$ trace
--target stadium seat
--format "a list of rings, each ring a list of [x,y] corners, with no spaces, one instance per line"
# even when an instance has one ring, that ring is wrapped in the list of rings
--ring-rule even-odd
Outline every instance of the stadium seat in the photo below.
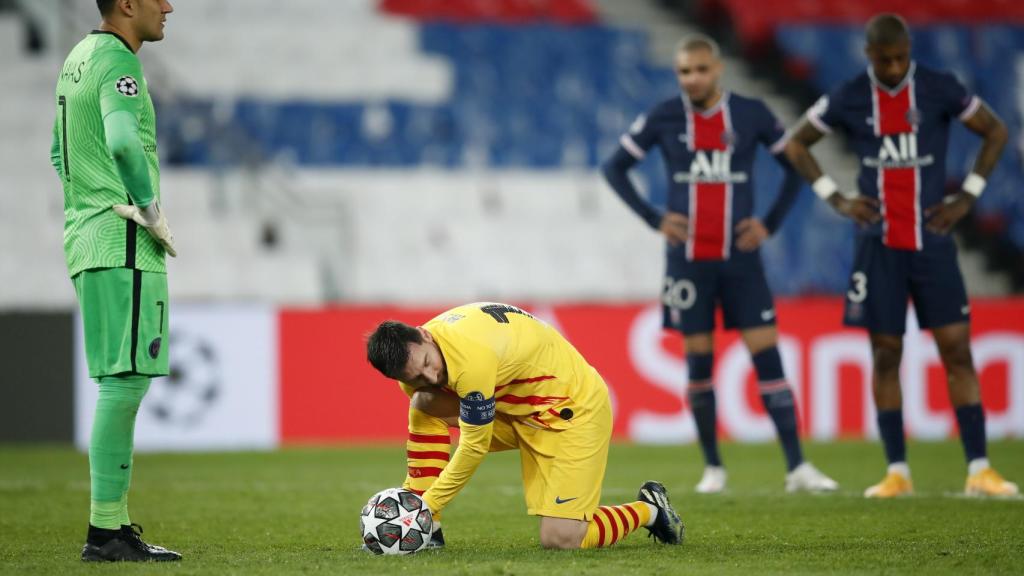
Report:
[[[1024,24],[1024,3],[1013,0],[933,0],[926,2],[915,0],[862,0],[854,3],[836,0],[778,0],[773,2],[770,10],[752,9],[749,0],[703,0],[706,9],[719,9],[728,14],[741,40],[752,50],[757,50],[771,43],[778,28],[783,25],[808,24],[819,25],[845,25],[862,26],[872,15],[884,12],[894,12],[902,15],[913,26],[951,23],[979,25],[996,22]]]
[[[381,10],[392,14],[408,16],[429,21],[448,21],[466,23],[494,22],[503,23],[534,22],[540,20],[548,20],[566,24],[593,23],[597,17],[588,0],[383,0],[380,4]]]

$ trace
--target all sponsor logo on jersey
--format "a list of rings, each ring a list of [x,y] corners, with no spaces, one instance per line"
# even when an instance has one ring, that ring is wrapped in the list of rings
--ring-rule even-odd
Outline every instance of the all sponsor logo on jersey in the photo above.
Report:
[[[927,166],[934,163],[934,158],[931,154],[918,157],[918,148],[917,133],[901,133],[900,134],[888,135],[882,137],[877,157],[864,157],[863,165],[874,168],[907,168]]]
[[[673,176],[673,180],[678,183],[700,182],[733,183],[742,183],[748,181],[748,175],[744,172],[731,172],[731,153],[723,150],[696,150],[688,172],[676,172]]]

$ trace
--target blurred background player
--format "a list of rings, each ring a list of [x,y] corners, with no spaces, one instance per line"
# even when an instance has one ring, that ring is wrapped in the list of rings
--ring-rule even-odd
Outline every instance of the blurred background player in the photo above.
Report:
[[[662,102],[636,120],[603,170],[612,188],[646,223],[666,236],[666,274],[663,287],[664,327],[678,329],[684,334],[689,380],[687,392],[706,466],[696,491],[711,494],[725,490],[727,477],[717,445],[716,404],[712,375],[714,312],[720,301],[726,329],[739,329],[756,371],[761,399],[776,428],[787,466],[786,491],[831,491],[838,485],[802,458],[794,396],[786,380],[779,351],[773,297],[766,281],[758,248],[779,227],[800,186],[799,177],[781,155],[785,131],[763,102],[723,90],[718,83],[723,68],[717,43],[704,35],[685,37],[677,47],[675,64],[682,95]],[[655,146],[660,146],[667,168],[670,189],[666,212],[640,197],[627,172]],[[758,145],[766,146],[787,172],[778,195],[763,220],[754,216],[753,164]]]
[[[412,394],[413,407],[438,419],[458,418],[461,437],[455,453],[421,495],[432,512],[439,513],[466,484],[488,452],[519,448],[528,514],[540,516],[540,542],[543,547],[568,549],[610,546],[643,525],[660,543],[681,544],[684,529],[661,483],[649,481],[642,485],[637,501],[617,506],[599,506],[612,428],[612,416],[608,390],[601,376],[555,329],[512,305],[474,302],[443,313],[419,328],[394,321],[382,322],[366,341],[369,362],[385,376],[399,380]]]
[[[985,419],[970,347],[970,308],[950,229],[967,214],[981,194],[1007,140],[1007,128],[980,98],[970,94],[952,74],[929,69],[910,60],[910,31],[902,18],[894,14],[879,14],[866,26],[866,53],[871,64],[868,69],[818,101],[807,113],[786,148],[787,157],[820,197],[862,226],[846,299],[844,324],[868,329],[873,357],[873,387],[879,429],[888,463],[888,473],[880,483],[866,489],[865,496],[885,498],[913,493],[906,456],[899,371],[908,297],[913,300],[920,327],[932,330],[947,377],[949,396],[953,404],[968,464],[967,495],[1014,495],[1019,490],[990,467],[986,454]],[[838,127],[846,132],[861,161],[858,185],[862,195],[844,196],[833,179],[823,173],[808,148]],[[972,170],[957,193],[945,195],[946,154],[951,124],[955,118],[984,139]]]
[[[87,540],[80,557],[85,561],[173,561],[182,558],[178,553],[141,541],[141,527],[130,522],[126,503],[131,477],[135,417],[153,376],[168,375],[167,331],[168,303],[164,253],[174,256],[173,239],[159,205],[159,178],[154,109],[136,53],[144,42],[162,40],[165,19],[173,7],[164,0],[97,0],[103,23],[72,49],[61,70],[56,89],[56,117],[50,158],[63,184],[65,217],[64,242],[67,265],[80,305],[89,375],[99,383],[99,393],[89,449],[91,488],[91,509]]]

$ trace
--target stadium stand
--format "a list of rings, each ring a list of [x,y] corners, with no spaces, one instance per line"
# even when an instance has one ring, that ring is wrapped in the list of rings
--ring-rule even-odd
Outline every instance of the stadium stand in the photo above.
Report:
[[[863,23],[879,12],[896,12],[915,25],[928,25],[946,23],[957,23],[961,25],[976,25],[996,23],[1024,23],[1024,4],[1014,0],[931,0],[924,2],[917,0],[860,0],[856,2],[837,0],[782,0],[773,2],[770,10],[751,9],[749,0],[696,0],[697,12],[709,13],[719,11],[727,13],[736,32],[747,48],[753,50],[761,48],[774,41],[776,30],[783,24],[826,25]]]
[[[447,21],[465,23],[476,23],[485,22],[509,24],[526,23],[535,23],[539,21],[549,21],[564,24],[594,24],[597,20],[597,14],[588,0],[382,0],[380,7],[382,11],[398,15],[405,15],[425,20]]]
[[[228,125],[244,134],[243,141],[259,143],[259,155],[288,159],[303,168],[384,169],[428,167],[459,172],[479,170],[594,171],[635,115],[679,90],[666,64],[651,61],[648,34],[637,29],[592,22],[594,9],[573,11],[572,26],[551,24],[563,16],[552,15],[543,2],[529,3],[536,19],[523,19],[522,2],[492,2],[490,11],[479,8],[483,3],[382,2],[382,9],[417,21],[422,55],[451,65],[451,93],[424,103],[411,100],[403,93],[373,101],[340,99],[331,102],[290,94],[240,94],[235,101]],[[794,209],[793,219],[802,224],[786,228],[777,244],[765,250],[773,286],[781,293],[833,292],[843,290],[850,229],[836,233],[833,219],[806,194]],[[211,95],[195,101],[179,101],[161,107],[161,134],[178,146],[169,152],[171,160],[184,166],[209,166],[226,160],[211,149],[220,143],[208,137],[188,138],[190,124],[180,118],[199,116],[198,124],[212,125],[216,100]],[[664,200],[664,178],[659,158],[642,166],[642,177],[654,201]],[[757,177],[763,183],[764,203],[769,203],[780,174],[767,156],[758,162]],[[227,162],[239,162],[229,154],[252,153],[245,146],[229,146]],[[807,266],[805,262],[824,259],[838,264],[834,267]],[[569,213],[559,226],[580,226]],[[192,80],[196,91],[209,82]],[[428,83],[426,91],[437,93]],[[203,26],[216,26],[208,19]]]
[[[604,187],[595,169],[636,115],[678,90],[666,61],[653,59],[647,31],[602,20],[599,3],[588,0],[391,0],[315,1],[299,14],[268,0],[226,0],[183,6],[170,17],[166,40],[141,52],[157,107],[166,205],[184,257],[171,263],[175,297],[194,300],[226,298],[302,303],[342,300],[450,301],[475,298],[560,299],[650,298],[662,273],[658,242]],[[4,44],[0,62],[16,88],[5,93],[0,233],[6,247],[28,234],[45,239],[22,252],[2,251],[4,277],[28,265],[46,268],[39,282],[5,291],[0,302],[69,303],[73,298],[60,261],[60,197],[46,154],[53,112],[49,99],[58,51],[26,52],[20,20],[0,15]],[[805,192],[777,239],[763,250],[771,284],[781,295],[844,291],[852,226],[838,228],[831,212]],[[45,30],[52,44],[72,42],[96,20],[89,9]],[[763,183],[759,205],[769,202],[779,175],[770,158],[760,158],[755,177]],[[639,173],[655,202],[664,199],[664,174],[657,158]],[[449,276],[471,264],[473,280],[453,286]],[[245,275],[229,275],[218,262],[245,262]],[[22,209],[18,190],[38,190]],[[795,47],[814,35],[791,33]],[[415,294],[403,278],[417,278]],[[28,137],[8,137],[6,126]]]

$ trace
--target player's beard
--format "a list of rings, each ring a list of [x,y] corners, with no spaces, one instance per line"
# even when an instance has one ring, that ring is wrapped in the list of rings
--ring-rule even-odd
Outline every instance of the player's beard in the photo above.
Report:
[[[708,89],[700,93],[695,97],[690,98],[691,103],[696,107],[701,109],[705,109],[708,107],[708,103],[714,98],[717,93],[717,87],[713,86]]]

